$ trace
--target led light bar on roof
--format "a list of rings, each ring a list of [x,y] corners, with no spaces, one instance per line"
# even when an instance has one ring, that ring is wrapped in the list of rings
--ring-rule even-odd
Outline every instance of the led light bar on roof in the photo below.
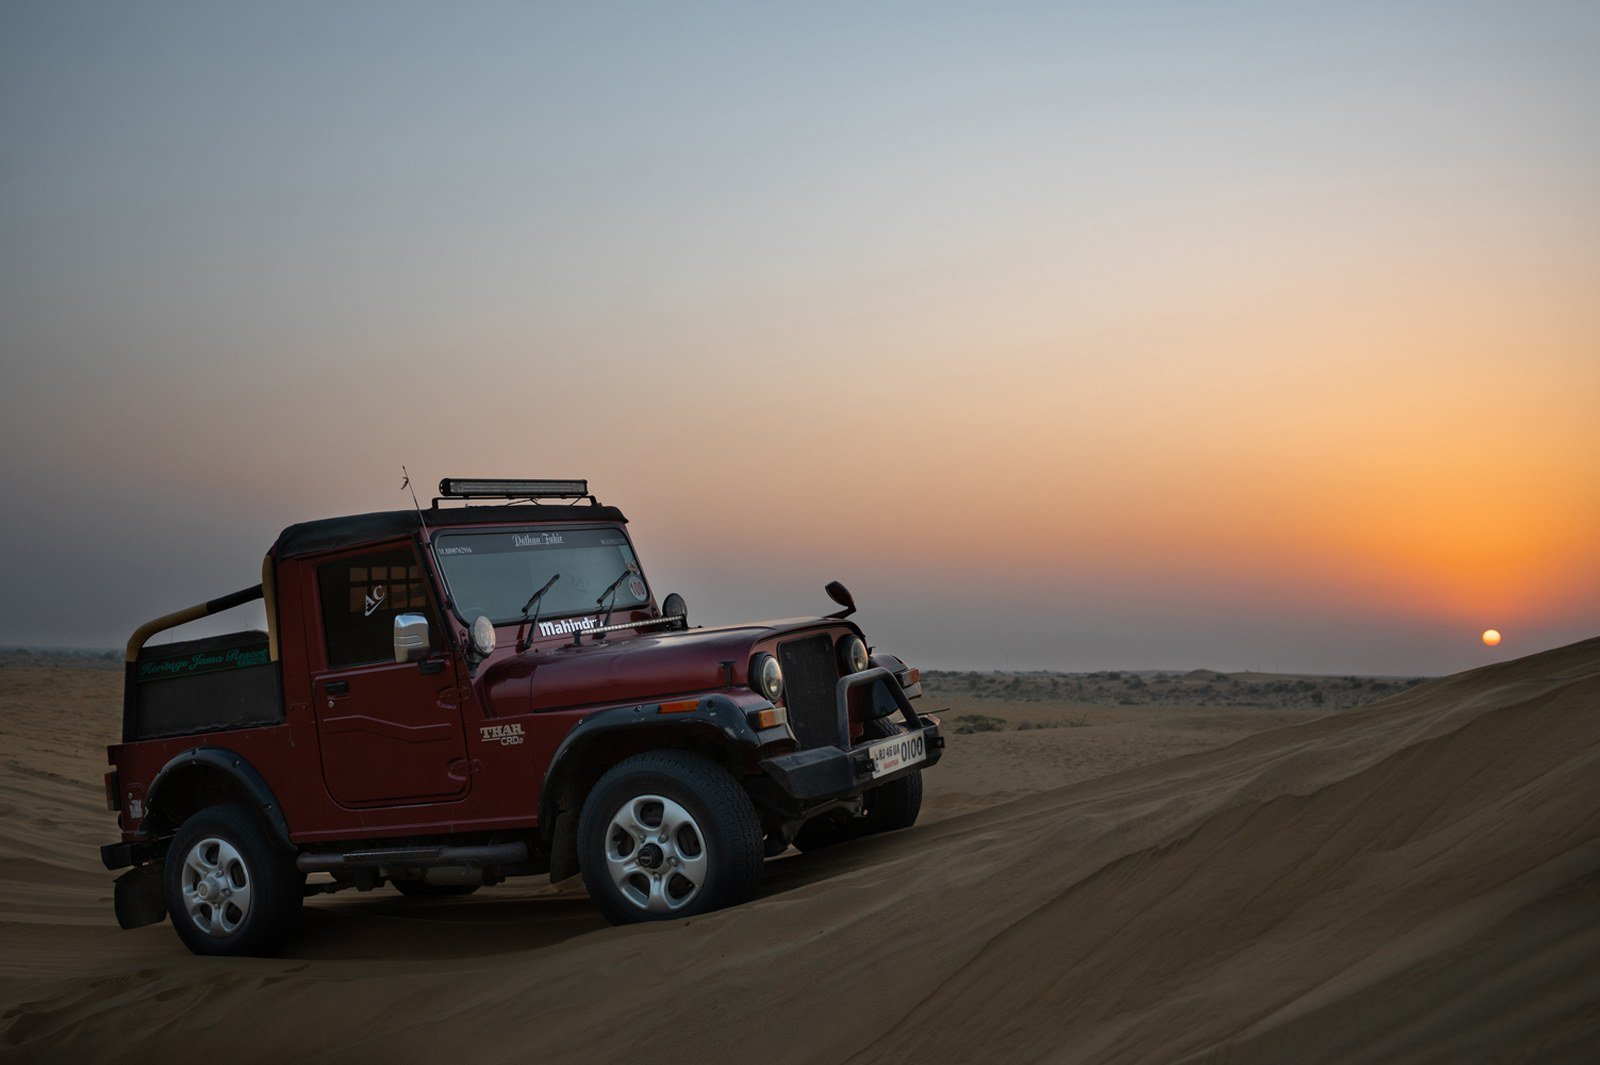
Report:
[[[586,479],[489,479],[445,478],[440,481],[439,490],[442,497],[455,498],[581,498],[589,495]]]

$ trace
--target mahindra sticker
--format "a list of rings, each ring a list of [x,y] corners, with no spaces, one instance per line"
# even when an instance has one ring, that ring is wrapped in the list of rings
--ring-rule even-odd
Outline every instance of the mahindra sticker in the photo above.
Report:
[[[599,626],[599,620],[595,615],[554,621],[540,621],[539,626],[540,634],[545,636],[556,635],[563,635],[586,631]]]

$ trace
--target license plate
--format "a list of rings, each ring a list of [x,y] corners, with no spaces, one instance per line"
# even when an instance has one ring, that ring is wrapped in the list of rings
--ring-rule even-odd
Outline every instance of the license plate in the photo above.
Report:
[[[872,775],[874,779],[903,768],[924,761],[926,757],[926,746],[924,734],[920,731],[875,743],[868,749],[873,764]]]

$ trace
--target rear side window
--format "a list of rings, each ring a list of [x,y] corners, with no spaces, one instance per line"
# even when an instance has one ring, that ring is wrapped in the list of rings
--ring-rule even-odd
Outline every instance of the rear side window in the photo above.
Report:
[[[412,549],[391,548],[324,564],[317,569],[328,664],[332,668],[393,660],[393,628],[395,615],[409,612],[426,614],[435,633],[438,629],[428,599],[426,581]]]

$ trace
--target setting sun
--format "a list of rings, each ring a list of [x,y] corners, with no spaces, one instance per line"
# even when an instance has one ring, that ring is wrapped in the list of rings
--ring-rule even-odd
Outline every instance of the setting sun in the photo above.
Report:
[[[1482,640],[1485,645],[1492,647],[1498,645],[1501,641],[1501,635],[1499,631],[1495,629],[1487,629],[1482,634]]]

